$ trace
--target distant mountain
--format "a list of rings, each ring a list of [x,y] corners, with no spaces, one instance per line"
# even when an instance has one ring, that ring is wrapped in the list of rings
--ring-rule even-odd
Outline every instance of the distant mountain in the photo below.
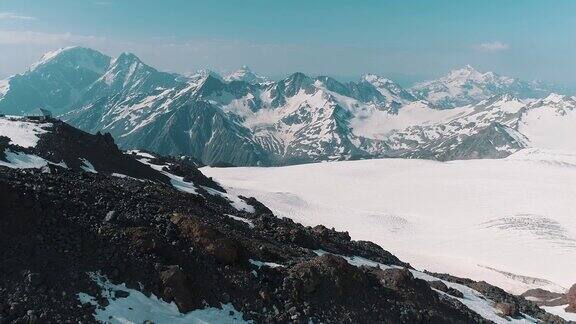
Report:
[[[95,81],[99,79],[110,66],[111,58],[97,51],[80,47],[69,47],[45,54],[42,59],[33,65],[24,73],[12,76],[0,82],[0,112],[8,114],[22,114],[38,108],[46,108],[57,114],[65,112],[70,108],[72,104],[76,103],[84,93]]]
[[[267,78],[256,74],[247,66],[243,66],[243,67],[225,76],[223,79],[228,82],[233,81],[244,81],[253,84],[259,83],[263,83],[269,81]]]
[[[144,149],[166,155],[188,155],[207,164],[240,165],[275,165],[384,157],[432,158],[442,160],[503,157],[531,144],[519,128],[522,111],[535,108],[536,104],[522,98],[537,94],[536,89],[516,80],[474,70],[470,67],[453,72],[447,77],[407,90],[387,78],[374,75],[364,75],[359,82],[342,82],[326,76],[311,76],[298,72],[277,81],[265,81],[246,68],[224,77],[207,70],[187,76],[161,72],[146,64],[133,54],[125,53],[114,59],[92,50],[81,48],[69,48],[52,53],[24,73],[1,82],[0,108],[6,113],[26,112],[38,107],[50,108],[63,119],[88,132],[110,132],[123,149]],[[69,95],[53,97],[50,93],[65,93]],[[570,102],[571,97],[561,97],[560,101]],[[450,106],[465,102],[472,103],[457,107]],[[30,100],[24,95],[32,88]],[[83,80],[72,83],[68,80]]]
[[[537,82],[528,82],[512,78],[499,75],[493,72],[480,72],[471,66],[468,65],[461,69],[454,70],[439,79],[420,83],[411,88],[411,92],[419,99],[427,100],[435,106],[441,109],[451,108],[475,103],[479,101],[484,100],[496,95],[509,94],[523,99],[530,98],[539,98],[548,94],[553,90],[551,87]]]

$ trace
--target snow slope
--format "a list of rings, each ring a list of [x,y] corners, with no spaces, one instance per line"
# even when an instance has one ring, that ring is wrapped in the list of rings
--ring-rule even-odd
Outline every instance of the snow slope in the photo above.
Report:
[[[9,144],[18,145],[25,148],[35,147],[39,139],[39,135],[47,132],[52,125],[49,123],[40,124],[24,121],[18,118],[0,118],[0,136],[8,137],[10,140]]]
[[[386,159],[324,163],[274,168],[205,168],[201,171],[227,186],[236,188],[232,193],[255,197],[277,213],[308,225],[321,224],[349,232],[353,239],[371,240],[418,268],[486,281],[515,293],[538,287],[555,291],[562,291],[574,283],[573,270],[576,266],[576,219],[572,216],[576,206],[576,165],[572,162],[576,157],[574,153],[558,153],[533,149],[528,151],[521,151],[507,159],[455,161],[445,163],[422,160]]]

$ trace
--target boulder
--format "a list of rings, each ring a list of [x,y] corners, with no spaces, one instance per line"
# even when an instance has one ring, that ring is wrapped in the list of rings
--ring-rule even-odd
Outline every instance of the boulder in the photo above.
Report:
[[[512,303],[503,302],[495,303],[495,307],[501,315],[506,316],[514,317],[516,316],[520,314],[516,305]]]
[[[179,311],[184,313],[192,310],[196,307],[192,292],[190,292],[187,278],[181,267],[176,265],[172,265],[160,273],[160,277],[163,289],[162,292],[164,299],[169,302],[174,301],[178,307]]]
[[[193,217],[177,213],[174,213],[171,218],[171,222],[175,224],[178,228],[181,236],[195,243],[200,247],[208,254],[214,257],[217,261],[225,264],[229,264],[237,262],[240,259],[242,247],[237,241],[226,237],[221,233],[208,225]]]

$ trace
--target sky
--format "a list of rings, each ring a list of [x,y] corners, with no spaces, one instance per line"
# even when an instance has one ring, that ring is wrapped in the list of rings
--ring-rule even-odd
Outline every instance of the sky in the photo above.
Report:
[[[469,0],[364,0],[360,1],[320,0],[292,0],[288,1],[238,0],[204,1],[182,0],[0,0],[0,78],[22,72],[45,52],[65,46],[78,45],[94,48],[113,56],[125,51],[134,53],[147,63],[161,70],[188,73],[204,68],[222,72],[230,72],[245,64],[260,74],[275,77],[298,71],[314,75],[328,75],[343,79],[354,79],[365,73],[374,73],[390,77],[405,84],[442,75],[448,71],[469,64],[482,71],[493,71],[500,74],[530,80],[536,79],[576,88],[576,0]]]

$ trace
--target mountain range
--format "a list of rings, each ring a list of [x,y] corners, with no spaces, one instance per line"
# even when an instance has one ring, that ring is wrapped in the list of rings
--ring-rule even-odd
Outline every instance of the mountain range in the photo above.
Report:
[[[144,149],[166,155],[187,155],[211,165],[281,165],[325,161],[391,157],[423,158],[443,160],[504,157],[522,148],[537,145],[551,145],[561,149],[570,144],[567,138],[574,134],[566,122],[574,116],[574,98],[551,93],[554,89],[542,84],[500,76],[492,72],[482,73],[469,66],[451,72],[446,76],[405,89],[393,81],[377,75],[364,75],[358,82],[341,82],[328,76],[311,76],[298,72],[276,81],[257,75],[246,66],[224,77],[208,70],[187,76],[158,71],[128,52],[114,58],[88,48],[72,47],[49,53],[23,73],[0,81],[0,113],[23,115],[39,107],[50,110],[60,118],[88,132],[110,132],[122,149]],[[563,136],[553,136],[545,127],[563,128]]]

